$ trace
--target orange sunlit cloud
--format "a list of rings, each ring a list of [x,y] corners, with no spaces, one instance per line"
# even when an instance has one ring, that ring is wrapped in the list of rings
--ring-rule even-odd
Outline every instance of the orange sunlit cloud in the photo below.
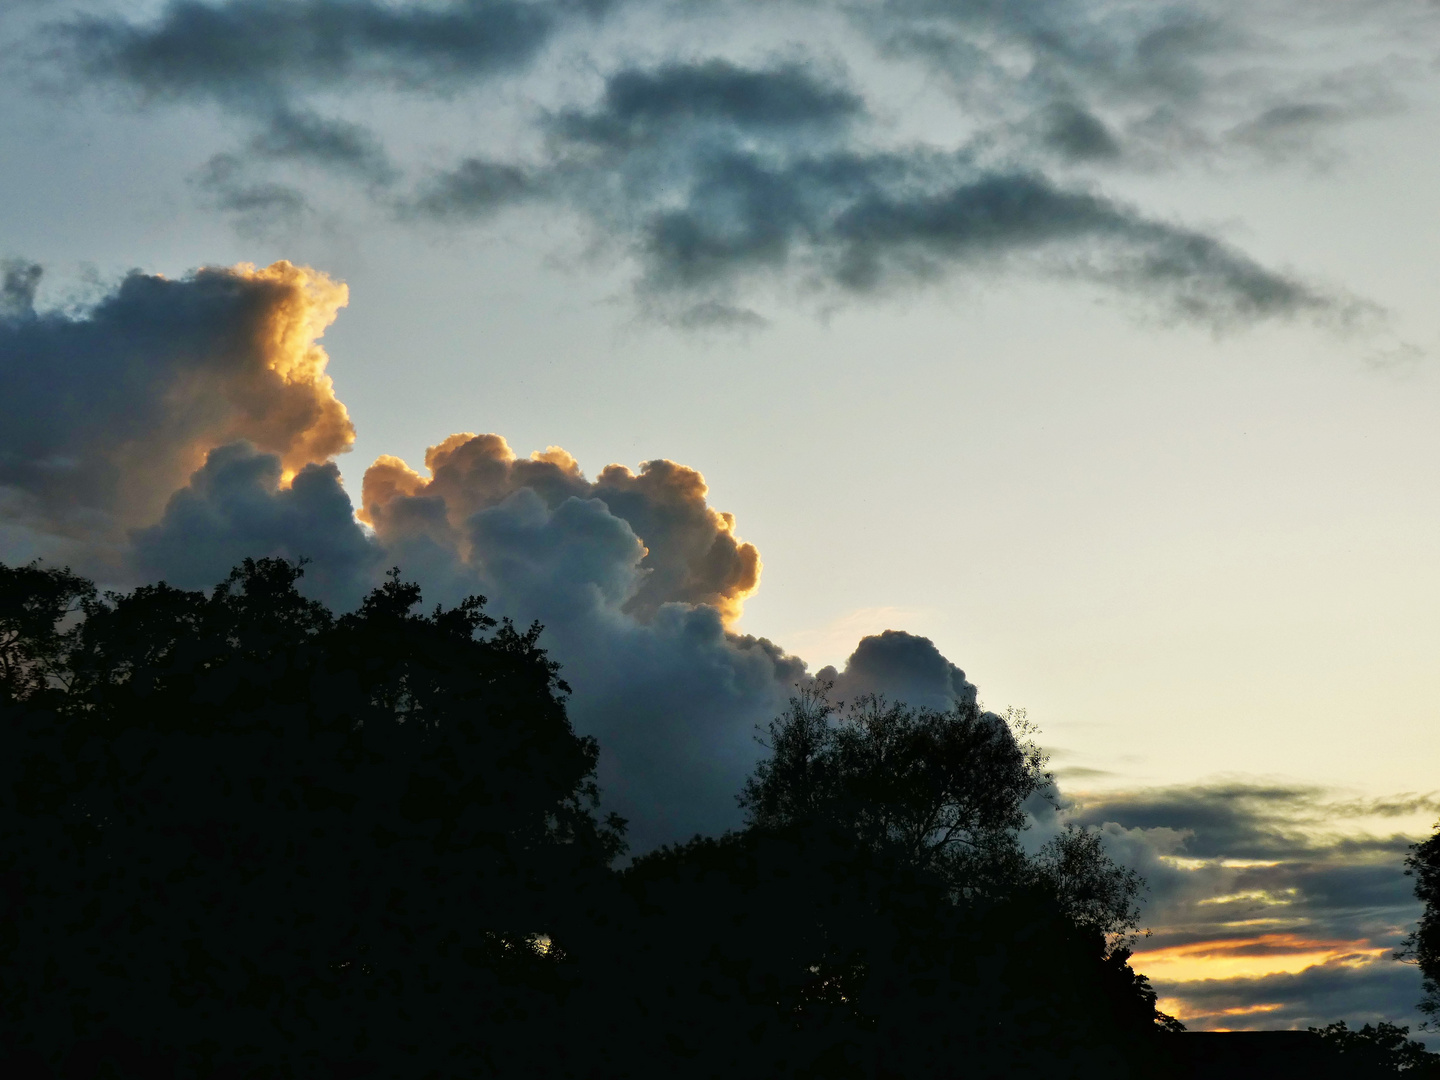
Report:
[[[1154,980],[1182,982],[1204,979],[1255,978],[1278,974],[1294,974],[1316,965],[1336,963],[1352,966],[1370,962],[1390,952],[1390,946],[1375,947],[1366,939],[1348,940],[1314,939],[1291,933],[1271,933],[1255,937],[1210,940],[1137,952],[1131,961],[1134,968]]]
[[[1162,997],[1157,1000],[1157,1006],[1161,1011],[1197,1028],[1209,1031],[1247,1030],[1251,1025],[1243,1022],[1251,1017],[1259,1021],[1258,1027],[1265,1027],[1264,1018],[1284,1008],[1284,1003],[1279,1002],[1254,1004],[1214,1010],[1192,1009],[1184,998]]]

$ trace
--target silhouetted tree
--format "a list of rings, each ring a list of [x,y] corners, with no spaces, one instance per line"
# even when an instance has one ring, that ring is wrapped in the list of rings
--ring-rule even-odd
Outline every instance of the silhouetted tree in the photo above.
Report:
[[[1115,1077],[1146,1075],[1160,1013],[1115,935],[1132,924],[1137,879],[1112,864],[1094,834],[1071,830],[1034,855],[1017,843],[1027,801],[1049,790],[1042,757],[1020,726],[966,707],[936,713],[868,699],[837,711],[820,695],[801,696],[769,730],[773,753],[743,790],[748,829],[653,852],[617,872],[623,822],[598,819],[597,745],[570,729],[559,672],[529,631],[487,617],[481,598],[422,614],[419,589],[394,573],[352,613],[338,617],[298,593],[298,565],[248,560],[208,595],[158,584],[104,597],[69,571],[0,567],[0,1067],[3,1075],[175,1077],[385,1077],[766,1078]]]
[[[1427,1018],[1426,1026],[1432,1025],[1440,1014],[1440,829],[1427,840],[1413,846],[1406,860],[1406,874],[1415,878],[1415,894],[1424,906],[1416,928],[1406,939],[1396,957],[1419,965],[1424,981],[1424,997],[1418,1007]]]
[[[622,876],[631,914],[613,920],[610,1006],[645,1015],[635,1042],[657,1074],[693,1077],[847,1077],[901,1080],[1035,1076],[1078,1078],[1146,1076],[1155,1042],[1155,993],[1128,966],[1124,952],[1107,951],[1102,934],[1068,919],[1046,892],[1019,887],[1002,902],[983,898],[956,900],[947,880],[834,829],[809,823],[693,841],[639,858]]]
[[[83,1071],[92,1057],[131,1075],[309,1076],[360,1068],[398,1076],[563,1073],[566,1048],[553,1040],[567,978],[563,951],[547,936],[621,848],[619,821],[596,821],[595,743],[572,733],[557,668],[537,645],[539,626],[524,632],[486,617],[481,599],[419,615],[420,591],[394,574],[352,614],[337,618],[295,590],[300,568],[278,560],[248,561],[209,595],[156,585],[102,598],[67,571],[0,568],[0,642],[5,678],[0,706],[0,863],[6,908],[0,940],[0,996],[6,1045],[13,1062]]]
[[[1343,1020],[1320,1028],[1308,1029],[1318,1034],[1337,1059],[1345,1076],[1361,1080],[1371,1077],[1404,1076],[1412,1080],[1440,1076],[1440,1056],[1427,1051],[1423,1043],[1408,1039],[1409,1027],[1382,1022],[1373,1026],[1367,1023],[1358,1030],[1351,1030]]]
[[[803,690],[768,728],[764,743],[772,752],[745,784],[740,799],[751,825],[769,829],[811,822],[838,829],[876,852],[888,852],[919,870],[937,875],[960,897],[1002,897],[1018,887],[1049,889],[1074,921],[1099,929],[1118,945],[1136,926],[1141,878],[1110,860],[1097,835],[1074,827],[1064,829],[1031,857],[1024,852],[1018,836],[1027,824],[1026,801],[1053,793],[1053,779],[1021,713],[1004,717],[983,711],[975,702],[958,702],[945,712],[865,695],[841,707],[830,703],[825,687]]]
[[[96,596],[93,584],[72,574],[68,569],[43,568],[38,563],[11,569],[0,564],[0,698],[14,700],[43,690],[51,681],[63,678],[65,657],[78,630],[78,622],[65,627],[68,617],[77,613]]]
[[[643,1017],[629,1046],[659,1074],[695,1077],[989,1078],[1036,1075],[1058,1078],[1142,1076],[1154,1063],[1156,1031],[1166,1023],[1147,981],[1128,967],[1129,952],[1106,935],[1131,922],[1137,878],[1110,863],[1094,834],[1066,832],[1038,856],[1027,856],[1017,841],[1027,800],[1049,788],[1040,751],[1003,719],[961,705],[945,713],[865,698],[842,711],[818,691],[802,693],[767,730],[771,756],[759,765],[740,796],[751,822],[744,832],[663,849],[638,859],[625,871],[604,933],[575,948],[606,969],[605,996],[590,1012]],[[647,1075],[636,1064],[616,1061],[617,1073]]]

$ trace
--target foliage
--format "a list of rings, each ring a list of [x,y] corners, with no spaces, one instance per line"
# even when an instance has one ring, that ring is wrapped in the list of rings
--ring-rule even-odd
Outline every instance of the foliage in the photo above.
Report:
[[[570,729],[558,667],[539,646],[540,629],[491,620],[480,597],[422,614],[420,590],[395,572],[352,613],[337,617],[298,592],[299,565],[249,560],[207,594],[158,584],[104,597],[68,571],[0,567],[0,1070],[4,1075],[270,1078],[361,1075],[396,1077],[777,1078],[1116,1077],[1150,1075],[1163,1016],[1114,933],[1132,914],[1138,879],[1112,865],[1094,834],[1072,829],[1030,856],[1017,843],[1027,801],[1049,790],[1042,757],[1017,723],[961,707],[944,714],[866,699],[840,711],[819,694],[801,695],[770,729],[773,751],[742,792],[752,823],[744,832],[663,849],[616,870],[624,822],[598,817],[597,745]]]
[[[1344,1021],[1339,1021],[1322,1028],[1309,1028],[1319,1034],[1326,1045],[1341,1058],[1346,1074],[1353,1077],[1379,1076],[1402,1074],[1415,1079],[1440,1076],[1440,1055],[1428,1052],[1422,1042],[1407,1039],[1409,1028],[1382,1021],[1374,1026],[1367,1024],[1357,1030],[1350,1030]]]
[[[1413,846],[1406,860],[1406,874],[1415,878],[1415,894],[1424,906],[1416,928],[1405,940],[1396,957],[1417,964],[1423,976],[1425,997],[1418,1006],[1427,1019],[1423,1027],[1431,1027],[1440,1016],[1440,829],[1428,840]]]
[[[957,900],[945,879],[832,828],[811,823],[697,840],[640,858],[624,873],[623,886],[636,914],[620,924],[612,959],[616,981],[648,1009],[648,1060],[674,1063],[668,1075],[735,1077],[1003,1078],[1036,1075],[1059,1078],[1143,1076],[1157,1052],[1155,994],[1128,966],[1125,951],[1107,951],[1102,934],[1072,922],[1043,890],[1015,889],[1004,902],[980,898]]]
[[[101,598],[66,575],[4,569],[7,625],[21,625],[0,714],[0,836],[6,907],[0,950],[0,1000],[10,1052],[54,1066],[88,1053],[159,1055],[187,1076],[228,1068],[252,1075],[302,1076],[364,1062],[405,1062],[416,1077],[457,1058],[515,1067],[554,1018],[561,955],[537,947],[585,876],[601,875],[621,844],[618,824],[594,819],[596,744],[572,733],[556,668],[537,645],[539,628],[494,627],[478,597],[452,609],[416,615],[420,592],[394,575],[353,614],[338,619],[296,591],[299,567],[267,559],[246,563],[208,596],[159,584]],[[62,629],[77,599],[84,621]]]
[[[1021,714],[996,715],[964,701],[943,712],[865,695],[846,705],[833,704],[822,687],[803,690],[767,729],[764,743],[772,752],[746,783],[740,798],[751,825],[769,829],[817,822],[840,830],[876,852],[886,852],[947,883],[957,898],[1003,897],[1018,888],[1049,890],[1073,921],[1099,930],[1118,945],[1136,928],[1141,878],[1109,859],[1097,835],[1074,827],[1063,830],[1032,857],[1023,852],[1018,836],[1027,824],[1026,801],[1053,796],[1052,778],[1044,769],[1045,760]]]
[[[78,623],[65,628],[67,617],[80,611],[87,602],[93,601],[95,591],[92,584],[64,569],[47,569],[33,563],[25,567],[5,568],[0,574],[0,696],[17,697],[33,693],[45,687],[49,679],[63,677],[62,660],[78,630]]]

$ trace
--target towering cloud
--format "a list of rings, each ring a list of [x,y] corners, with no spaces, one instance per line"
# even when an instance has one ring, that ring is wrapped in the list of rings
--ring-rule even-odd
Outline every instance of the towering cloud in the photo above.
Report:
[[[265,268],[204,269],[178,282],[134,273],[90,310],[77,315],[37,314],[32,307],[38,269],[19,263],[9,269],[0,351],[9,362],[0,371],[0,442],[7,498],[0,505],[0,557],[12,561],[38,550],[65,557],[118,585],[161,578],[186,588],[207,588],[243,558],[273,555],[307,560],[305,588],[339,609],[349,609],[393,564],[421,583],[432,602],[484,594],[497,614],[546,624],[545,640],[576,690],[571,715],[605,747],[600,772],[610,805],[631,819],[635,849],[739,824],[735,795],[760,752],[754,733],[808,677],[804,663],[773,643],[732,629],[760,576],[760,554],[737,536],[734,517],[711,508],[701,473],[667,460],[605,468],[589,480],[576,460],[557,446],[521,459],[499,435],[454,434],[427,451],[425,476],[395,457],[381,456],[364,474],[362,508],[353,508],[332,458],[352,444],[353,428],[334,392],[318,340],[346,298],[345,287],[312,270],[281,263]],[[926,640],[892,633],[866,641],[837,682],[858,692],[880,690],[939,705],[974,691]]]
[[[347,300],[346,288],[321,274],[281,262],[267,268],[205,269],[179,281],[133,272],[108,296],[84,315],[36,314],[29,301],[38,274],[13,272],[7,284],[9,314],[0,323],[0,396],[4,401],[4,423],[0,425],[0,486],[10,518],[35,532],[94,544],[93,554],[123,541],[125,528],[154,522],[166,500],[217,446],[243,439],[274,456],[287,479],[309,464],[324,462],[351,446],[354,430],[326,372],[327,355],[315,342]]]

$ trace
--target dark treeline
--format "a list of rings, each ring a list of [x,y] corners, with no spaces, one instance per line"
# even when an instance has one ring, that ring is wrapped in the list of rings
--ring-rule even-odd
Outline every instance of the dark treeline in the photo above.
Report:
[[[1133,1077],[1159,1075],[1173,1027],[1127,959],[1139,880],[1107,859],[1093,835],[1072,830],[1031,855],[1019,845],[1026,801],[1050,792],[1041,757],[1021,727],[962,703],[944,714],[867,698],[840,709],[818,692],[802,693],[766,734],[770,753],[739,795],[750,820],[745,831],[652,852],[620,868],[625,823],[599,815],[595,741],[575,735],[565,713],[566,685],[530,630],[489,619],[479,598],[425,614],[418,589],[395,574],[353,613],[337,617],[297,592],[298,566],[249,560],[208,595],[156,585],[105,597],[66,570],[0,567],[0,1072],[11,1077],[709,1077],[726,1078]]]

